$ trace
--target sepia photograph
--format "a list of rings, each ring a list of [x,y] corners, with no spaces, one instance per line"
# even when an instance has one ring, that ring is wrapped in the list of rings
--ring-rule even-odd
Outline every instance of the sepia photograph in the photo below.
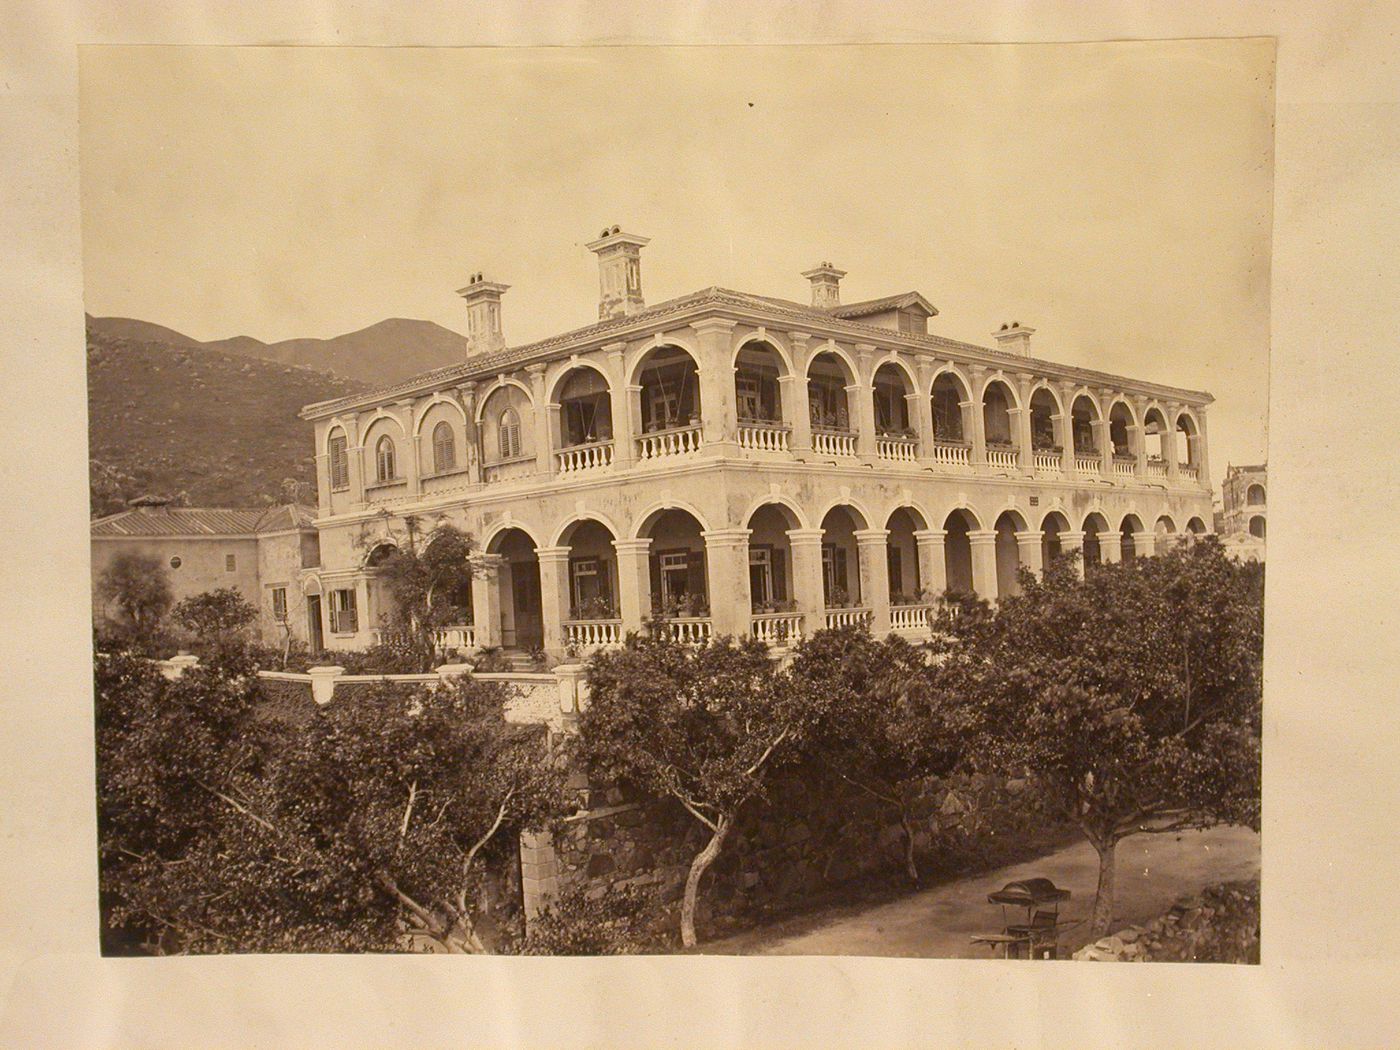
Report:
[[[1260,915],[1276,41],[1225,38],[1094,43],[495,48],[82,46],[77,61],[87,391],[98,937],[104,956],[312,953],[793,956],[1257,965],[1269,932]]]

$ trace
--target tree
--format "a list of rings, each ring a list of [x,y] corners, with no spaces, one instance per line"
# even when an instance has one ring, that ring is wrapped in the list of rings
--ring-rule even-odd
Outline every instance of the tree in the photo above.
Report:
[[[391,627],[407,638],[410,645],[419,653],[425,669],[431,663],[435,650],[434,633],[440,627],[459,622],[466,616],[472,570],[469,558],[474,548],[472,537],[454,526],[444,525],[434,530],[426,540],[420,536],[416,519],[410,518],[405,521],[406,535],[377,567],[378,576],[393,598],[394,609]]]
[[[98,578],[98,595],[107,602],[115,605],[125,626],[139,639],[149,638],[158,628],[172,604],[173,596],[166,573],[159,560],[154,557],[128,551],[117,556]]]
[[[863,628],[847,627],[820,631],[799,645],[789,671],[795,691],[819,716],[810,733],[809,747],[815,758],[827,771],[896,812],[904,833],[906,873],[914,885],[920,881],[915,854],[913,806],[923,777],[952,770],[958,755],[942,733],[940,721],[924,705],[928,693],[918,688],[926,667],[923,652],[894,635],[878,642]]]
[[[1010,775],[1032,774],[1051,800],[1077,825],[1099,855],[1099,877],[1092,921],[1094,936],[1107,934],[1113,917],[1116,844],[1135,832],[1170,832],[1231,821],[1259,828],[1263,567],[1231,560],[1213,538],[1162,554],[1097,567],[1080,581],[1071,564],[1056,562],[1038,579],[1023,572],[1021,595],[1004,598],[991,618],[954,619],[929,680],[951,730],[959,734],[973,763]]]
[[[764,798],[772,772],[795,755],[813,718],[759,642],[722,639],[697,648],[674,643],[664,631],[647,637],[631,636],[624,648],[596,653],[588,664],[589,703],[579,719],[579,754],[591,778],[631,786],[651,795],[676,799],[710,834],[704,847],[693,857],[685,885],[680,921],[682,944],[696,945],[695,914],[701,880],[724,847],[741,809],[752,800]]]
[[[171,930],[162,947],[184,951],[403,951],[408,934],[427,939],[450,953],[485,950],[479,927],[486,857],[503,855],[509,837],[523,827],[543,826],[567,807],[562,765],[550,754],[543,729],[505,723],[503,687],[466,677],[414,691],[383,686],[367,695],[316,709],[304,726],[287,726],[258,715],[256,679],[243,668],[201,667],[170,684],[130,661],[99,668],[100,832],[108,921],[131,930]]]
[[[202,640],[237,634],[257,618],[257,611],[236,588],[220,588],[215,590],[186,598],[175,605],[172,612],[173,619],[183,628]]]

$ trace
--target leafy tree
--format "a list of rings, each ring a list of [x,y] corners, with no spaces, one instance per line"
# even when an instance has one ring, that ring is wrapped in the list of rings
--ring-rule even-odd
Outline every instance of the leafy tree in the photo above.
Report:
[[[378,578],[384,583],[393,600],[392,628],[401,634],[419,655],[423,670],[430,665],[435,652],[434,633],[440,627],[460,622],[466,614],[472,570],[469,558],[475,546],[470,535],[451,525],[440,526],[426,538],[420,535],[417,519],[410,518],[405,521],[406,532],[393,551],[377,567]]]
[[[684,891],[680,921],[682,943],[688,947],[696,944],[695,913],[701,879],[723,849],[741,809],[751,800],[764,798],[773,771],[796,754],[813,716],[776,668],[762,643],[724,639],[697,648],[673,643],[663,631],[647,637],[631,636],[624,648],[596,653],[588,664],[589,703],[579,719],[579,750],[589,775],[602,781],[630,785],[651,795],[676,799],[709,833],[708,841],[692,860]]]
[[[550,756],[542,730],[505,723],[503,688],[467,677],[417,691],[382,687],[364,696],[316,709],[304,726],[276,724],[257,714],[256,680],[242,668],[204,667],[171,684],[128,661],[99,668],[99,763],[103,878],[109,921],[124,928],[172,931],[160,947],[185,951],[401,951],[411,934],[453,953],[485,950],[479,919],[485,898],[484,861],[505,851],[509,837],[524,826],[542,826],[566,806],[562,766]]]
[[[958,755],[925,703],[928,693],[917,687],[926,669],[923,652],[894,635],[878,642],[863,628],[845,627],[820,631],[799,645],[789,672],[795,691],[820,717],[811,732],[809,747],[816,760],[834,775],[892,809],[899,817],[905,840],[905,868],[910,881],[917,885],[920,879],[915,857],[913,806],[923,777],[953,769]]]
[[[159,560],[152,556],[129,552],[117,556],[100,576],[97,587],[99,596],[117,609],[121,621],[137,639],[148,638],[157,630],[172,604],[173,596],[166,573]]]
[[[257,611],[236,588],[221,588],[185,598],[174,606],[172,617],[180,626],[200,639],[208,639],[236,634],[253,622],[257,616]]]
[[[1092,926],[1096,937],[1107,933],[1113,917],[1116,843],[1129,834],[1199,828],[1228,820],[1259,828],[1263,567],[1232,561],[1212,539],[1162,554],[1099,567],[1081,582],[1070,563],[1056,562],[1038,579],[1023,573],[1021,595],[1003,599],[990,618],[953,618],[929,678],[950,729],[960,735],[972,761],[1012,776],[1028,771],[1096,849],[1100,862]]]

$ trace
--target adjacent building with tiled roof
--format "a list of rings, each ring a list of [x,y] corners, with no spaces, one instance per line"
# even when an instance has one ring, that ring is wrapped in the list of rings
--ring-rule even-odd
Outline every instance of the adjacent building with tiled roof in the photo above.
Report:
[[[284,620],[297,638],[308,641],[310,624],[300,582],[302,572],[319,566],[319,540],[314,524],[315,508],[291,504],[260,508],[204,508],[175,506],[165,498],[150,496],[134,500],[128,509],[90,522],[94,616],[100,618],[108,614],[96,586],[103,573],[121,554],[134,553],[154,558],[166,575],[176,600],[221,588],[235,588],[260,609],[258,629],[268,642],[282,638]]]
[[[950,586],[994,597],[1017,589],[1017,571],[1073,549],[1093,561],[1152,553],[1160,545],[1210,529],[1205,393],[1031,355],[1033,328],[1011,321],[992,333],[993,346],[979,346],[928,331],[938,309],[917,290],[842,305],[839,270],[826,261],[808,272],[810,303],[714,287],[649,305],[643,300],[640,255],[648,240],[611,227],[587,246],[599,259],[599,320],[545,340],[509,347],[500,306],[508,286],[475,274],[464,288],[470,350],[463,361],[366,394],[312,404],[301,414],[315,424],[322,565],[303,574],[305,593],[320,600],[329,647],[361,647],[380,635],[392,611],[375,566],[393,547],[449,522],[474,536],[479,546],[471,595],[463,595],[458,641],[575,653],[616,641],[655,615],[686,639],[728,632],[781,642],[833,623],[865,622],[877,631],[926,631],[927,597]]]

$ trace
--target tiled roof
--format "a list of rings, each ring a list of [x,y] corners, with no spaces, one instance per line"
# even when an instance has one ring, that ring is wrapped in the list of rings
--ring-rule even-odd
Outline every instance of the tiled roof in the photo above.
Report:
[[[938,310],[916,290],[904,293],[835,307],[829,311],[832,316],[843,318],[856,318],[917,305],[930,316],[937,316]]]
[[[799,302],[713,286],[644,308],[635,314],[610,318],[533,343],[499,350],[414,376],[385,388],[304,406],[302,418],[317,418],[353,406],[374,404],[392,397],[431,388],[438,385],[490,377],[537,360],[545,359],[552,349],[596,339],[611,332],[644,326],[666,315],[705,305],[725,305],[779,313],[795,321],[842,329],[854,336],[866,334],[879,339],[901,339],[978,358],[1001,361],[1023,368],[1030,365],[1052,370],[1066,370],[1101,381],[1139,383],[1131,379],[930,334],[899,332]],[[911,292],[836,309],[871,312],[894,307],[887,305],[872,309],[875,304],[894,304],[914,296],[926,303],[922,296]],[[1202,392],[1179,390],[1189,395]]]
[[[264,508],[238,509],[198,508],[147,505],[137,507],[93,521],[91,525],[91,536],[98,537],[218,536],[248,536],[297,528],[310,528],[315,512],[313,508],[289,505]]]

